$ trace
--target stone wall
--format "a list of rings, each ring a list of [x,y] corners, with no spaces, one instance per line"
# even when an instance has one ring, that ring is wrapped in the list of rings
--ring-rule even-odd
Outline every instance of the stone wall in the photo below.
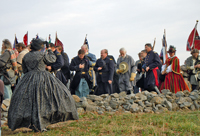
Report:
[[[105,112],[114,112],[118,111],[134,113],[142,113],[140,112],[149,113],[161,113],[167,111],[193,110],[199,109],[200,105],[200,96],[199,98],[200,91],[196,90],[192,91],[194,92],[190,92],[187,90],[174,94],[172,93],[168,90],[165,89],[161,91],[163,93],[158,95],[157,93],[153,92],[144,91],[140,93],[136,94],[132,94],[128,95],[127,96],[125,92],[122,92],[118,94],[117,93],[109,95],[108,94],[104,94],[100,96],[92,95],[88,95],[86,99],[86,97],[80,98],[78,96],[74,95],[73,96],[76,102],[76,105],[79,113],[84,113],[85,111],[90,112],[94,112],[95,110],[98,114],[102,114]]]
[[[78,96],[74,95],[73,96],[74,100],[75,100],[78,112],[81,114],[85,112],[97,112],[98,114],[102,114],[105,112],[111,112],[113,113],[117,111],[131,113],[160,113],[168,111],[194,110],[198,110],[200,107],[200,91],[196,90],[195,89],[192,93],[187,90],[175,94],[170,92],[170,91],[165,89],[161,91],[163,93],[158,95],[157,93],[153,92],[144,91],[140,93],[127,95],[126,95],[125,91],[118,94],[116,93],[110,95],[106,94],[104,94],[100,96],[92,95],[88,95],[86,99],[86,97],[79,98]],[[10,102],[10,100],[4,100],[1,109],[1,120],[2,124],[6,122],[7,122],[8,110]]]

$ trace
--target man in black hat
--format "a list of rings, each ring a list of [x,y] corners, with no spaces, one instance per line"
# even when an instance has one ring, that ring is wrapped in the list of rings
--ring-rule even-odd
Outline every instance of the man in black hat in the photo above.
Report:
[[[97,80],[98,89],[96,93],[97,95],[106,94],[112,94],[112,84],[114,72],[114,64],[113,60],[108,57],[108,51],[107,49],[103,49],[102,51],[101,49],[101,58],[97,60],[95,67],[94,65],[94,69],[97,73],[98,71]]]
[[[189,80],[192,86],[192,90],[198,89],[199,88],[200,74],[200,60],[199,51],[198,49],[194,49],[191,51],[191,55],[193,56],[188,57],[185,62],[186,67],[189,72]]]
[[[143,72],[146,72],[144,79],[144,88],[148,90],[149,91],[155,91],[159,94],[160,92],[158,88],[157,88],[159,84],[159,78],[160,72],[159,67],[161,67],[161,65],[162,65],[158,54],[152,50],[152,45],[150,43],[146,43],[148,44],[145,44],[145,49],[147,53],[147,56],[145,58],[144,65],[142,66],[143,68]]]

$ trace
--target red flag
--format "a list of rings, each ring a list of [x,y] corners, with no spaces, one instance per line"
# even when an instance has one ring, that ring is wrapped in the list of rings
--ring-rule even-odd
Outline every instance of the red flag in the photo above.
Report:
[[[200,42],[199,35],[197,30],[197,26],[198,20],[197,22],[194,29],[193,29],[188,38],[187,43],[186,49],[187,51],[191,51],[192,49],[196,49],[200,50]]]
[[[56,33],[55,46],[61,46],[64,51],[63,44],[57,37],[57,31]]]
[[[23,39],[24,45],[26,45],[27,47],[28,41],[28,32],[24,35]]]

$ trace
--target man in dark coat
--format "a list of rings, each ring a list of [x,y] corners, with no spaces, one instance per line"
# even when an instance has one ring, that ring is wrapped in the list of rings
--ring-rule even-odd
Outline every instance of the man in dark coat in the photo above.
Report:
[[[67,52],[66,54],[63,50],[63,47],[62,46],[58,46],[56,47],[58,52],[61,53],[62,57],[63,57],[64,63],[63,67],[61,67],[61,70],[64,75],[66,79],[67,85],[70,79],[70,75],[69,62],[69,58],[67,54]]]
[[[119,86],[119,76],[116,72],[117,68],[117,65],[115,59],[112,55],[108,55],[109,58],[112,59],[112,60],[114,64],[114,73],[112,85],[112,92],[115,93],[120,93]]]
[[[90,82],[89,79],[89,73],[88,75],[89,67],[89,61],[87,57],[86,58],[84,50],[81,50],[81,48],[78,52],[78,56],[74,57],[71,61],[70,67],[69,67],[71,71],[76,71],[76,73],[71,83],[70,88],[72,94],[74,94],[74,92],[77,96],[82,97],[86,97],[89,93],[89,88],[88,83]]]
[[[146,50],[142,50],[139,54],[139,61],[137,65],[137,70],[136,81],[136,85],[134,89],[135,89],[134,92],[134,93],[138,93],[139,92],[139,88],[141,88],[141,91],[144,91],[144,72],[142,72],[142,67],[144,63],[146,55],[147,55]]]
[[[107,49],[103,49],[102,51],[101,49],[101,58],[97,60],[95,67],[94,65],[94,69],[97,73],[98,71],[97,77],[97,81],[98,89],[96,93],[97,95],[106,94],[112,94],[112,84],[114,72],[114,64],[113,60],[108,57],[108,53]]]
[[[148,43],[145,45],[145,49],[147,52],[147,56],[145,58],[144,65],[141,67],[143,68],[142,71],[145,72],[144,82],[145,84],[144,83],[144,88],[148,90],[149,91],[155,91],[159,94],[160,92],[157,87],[158,87],[159,83],[159,78],[160,72],[159,67],[162,65],[158,54],[152,50],[152,45]]]
[[[47,67],[48,71],[52,72],[65,86],[66,84],[66,79],[61,70],[61,69],[64,65],[64,60],[61,54],[62,53],[60,53],[56,50],[56,46],[52,43],[49,44],[51,45],[49,45],[51,49],[57,58],[55,63],[53,63],[48,66]]]

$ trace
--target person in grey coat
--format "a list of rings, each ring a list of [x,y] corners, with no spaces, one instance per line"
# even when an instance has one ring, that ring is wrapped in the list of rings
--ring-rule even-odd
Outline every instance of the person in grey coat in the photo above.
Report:
[[[188,71],[189,69],[189,80],[192,86],[192,90],[199,89],[200,73],[200,60],[199,51],[198,49],[194,49],[191,51],[191,55],[193,56],[188,57],[185,62],[185,64]]]
[[[124,91],[128,93],[126,94],[130,94],[133,89],[133,86],[136,84],[132,81],[134,81],[136,75],[136,71],[137,67],[135,64],[135,62],[131,56],[126,54],[126,52],[125,48],[122,48],[118,51],[120,52],[120,56],[117,61],[117,69],[116,71],[119,75],[119,86],[120,92]],[[120,63],[123,63],[121,62],[126,62],[128,65],[128,71],[124,73],[119,67]]]
[[[4,39],[2,42],[2,55],[0,57],[0,78],[4,83],[4,99],[11,99],[12,94],[12,90],[11,87],[15,86],[16,80],[16,74],[18,73],[17,66],[16,56],[12,48],[10,41],[8,39]]]

